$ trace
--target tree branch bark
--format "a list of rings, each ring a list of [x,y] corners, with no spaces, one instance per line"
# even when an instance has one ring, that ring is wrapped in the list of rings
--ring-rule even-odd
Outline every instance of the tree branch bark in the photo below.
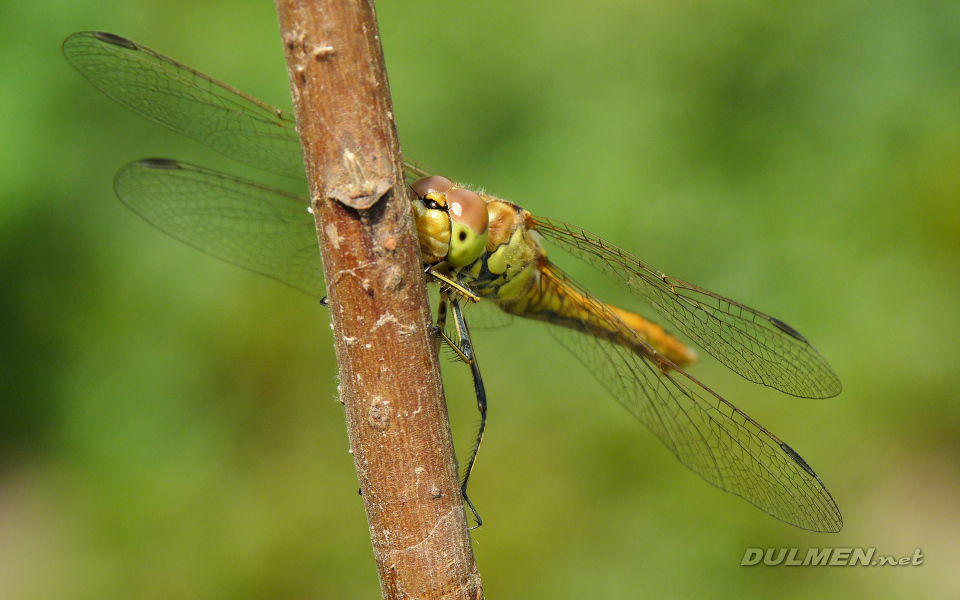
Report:
[[[384,598],[482,598],[482,589],[469,538],[437,358],[417,239],[404,178],[373,0],[276,0],[328,291],[340,371],[340,391]]]

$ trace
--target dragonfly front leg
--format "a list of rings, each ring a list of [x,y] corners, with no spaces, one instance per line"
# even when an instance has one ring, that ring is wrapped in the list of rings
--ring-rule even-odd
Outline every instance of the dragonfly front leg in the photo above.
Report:
[[[453,278],[436,270],[433,265],[429,265],[424,269],[424,273],[436,281],[440,285],[441,289],[447,292],[453,292],[467,298],[476,303],[480,302],[480,297],[472,291],[461,284]]]

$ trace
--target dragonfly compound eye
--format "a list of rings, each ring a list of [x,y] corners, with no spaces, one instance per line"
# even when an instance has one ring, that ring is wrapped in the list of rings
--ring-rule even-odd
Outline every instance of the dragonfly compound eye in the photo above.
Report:
[[[418,197],[425,198],[429,195],[434,194],[444,195],[453,187],[452,182],[444,176],[428,176],[415,181],[411,186]]]
[[[488,234],[488,214],[486,204],[479,194],[463,188],[456,188],[447,193],[446,197],[451,223],[451,231],[450,248],[446,261],[456,268],[471,264],[479,258],[485,250]]]

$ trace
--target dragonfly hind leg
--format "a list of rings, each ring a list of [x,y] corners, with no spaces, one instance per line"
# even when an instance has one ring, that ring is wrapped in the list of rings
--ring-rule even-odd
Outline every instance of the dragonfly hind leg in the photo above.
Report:
[[[439,308],[436,328],[438,345],[442,342],[447,344],[462,362],[470,366],[474,382],[475,392],[481,419],[475,443],[461,483],[461,492],[465,502],[470,509],[476,521],[476,525],[470,529],[482,526],[482,519],[467,494],[468,481],[474,467],[484,432],[487,418],[487,403],[485,389],[473,347],[468,327],[462,313],[459,302],[456,298],[450,298],[447,293],[442,293]],[[452,339],[445,331],[445,326],[448,304],[452,309],[457,340]]]

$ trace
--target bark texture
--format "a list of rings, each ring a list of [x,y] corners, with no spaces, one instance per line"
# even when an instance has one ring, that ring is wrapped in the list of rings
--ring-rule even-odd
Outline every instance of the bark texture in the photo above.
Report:
[[[384,598],[482,598],[482,589],[467,529],[436,352],[417,242],[402,165],[373,2],[360,0],[276,0],[321,250],[340,369],[340,391]]]

